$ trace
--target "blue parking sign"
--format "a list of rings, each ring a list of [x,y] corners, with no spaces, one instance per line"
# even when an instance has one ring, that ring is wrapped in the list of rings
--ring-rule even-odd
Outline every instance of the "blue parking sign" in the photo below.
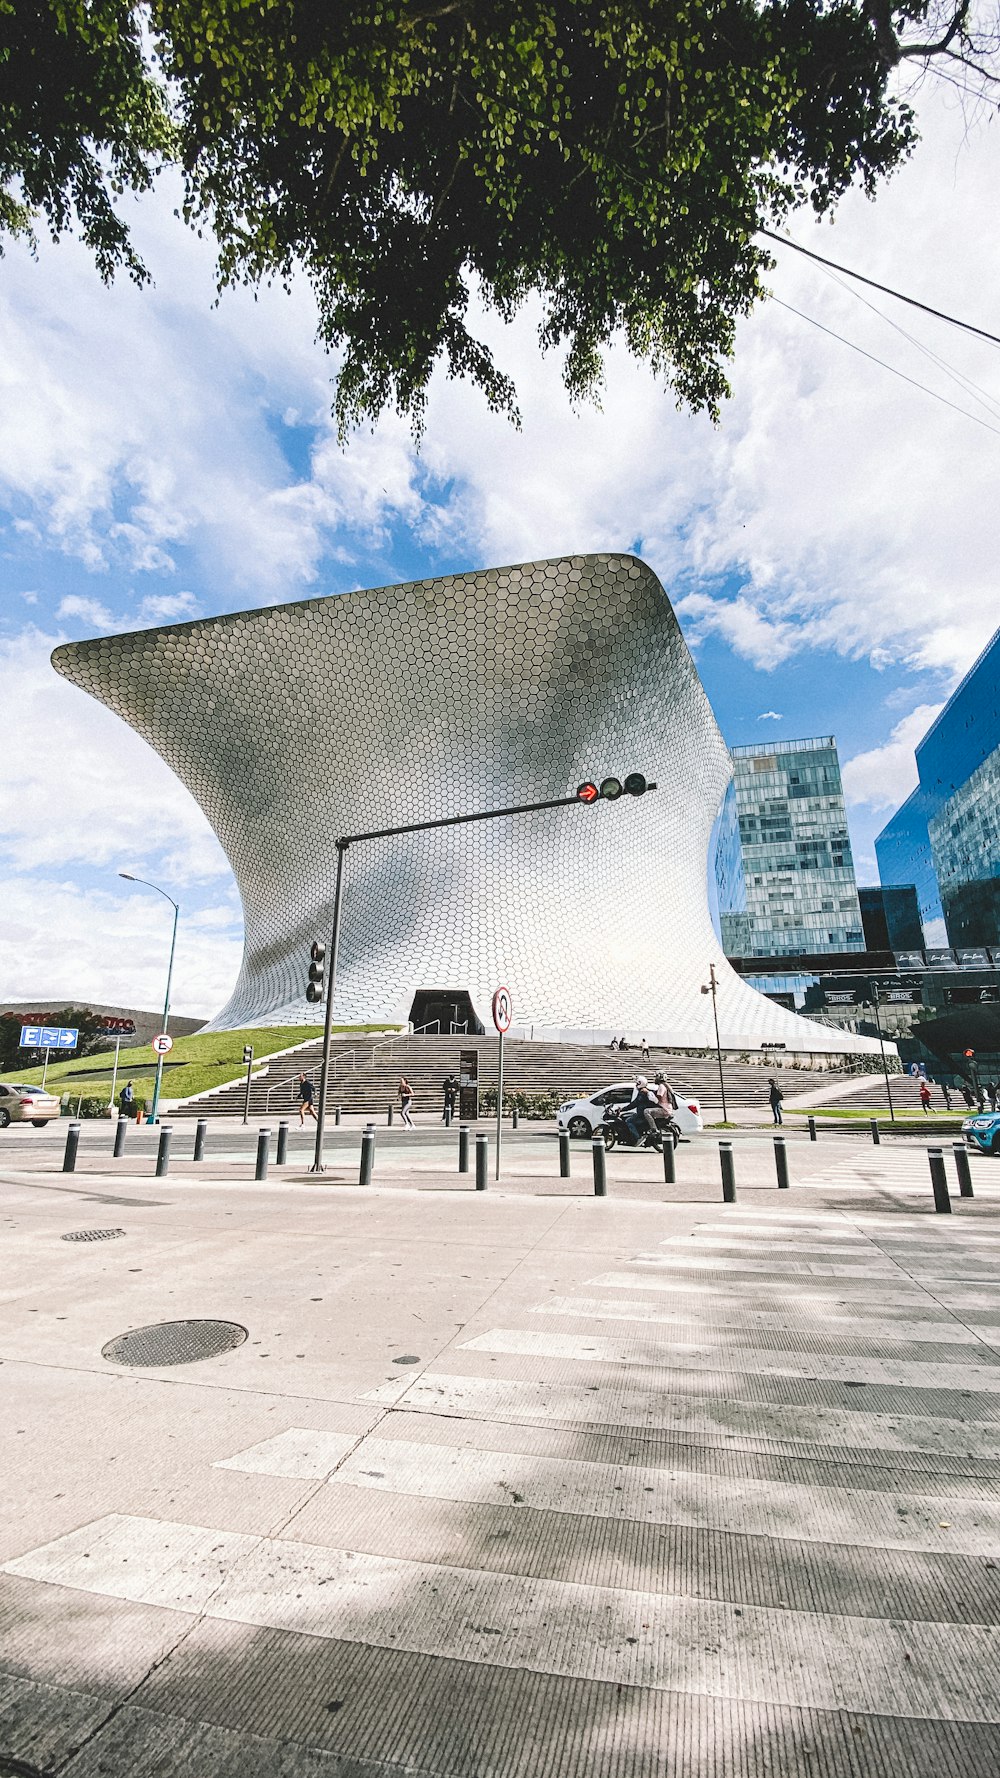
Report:
[[[35,1026],[26,1025],[21,1028],[19,1047],[34,1049],[76,1049],[78,1041],[78,1028]]]

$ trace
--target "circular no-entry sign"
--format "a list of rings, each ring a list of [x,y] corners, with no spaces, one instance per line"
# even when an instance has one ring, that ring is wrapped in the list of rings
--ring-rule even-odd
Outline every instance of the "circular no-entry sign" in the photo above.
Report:
[[[152,1048],[154,1052],[160,1055],[165,1055],[172,1049],[174,1040],[168,1033],[162,1033],[154,1037],[152,1041]]]
[[[494,993],[492,1001],[492,1015],[494,1024],[497,1030],[502,1033],[509,1029],[512,1019],[512,1002],[509,989],[505,987],[499,987]]]

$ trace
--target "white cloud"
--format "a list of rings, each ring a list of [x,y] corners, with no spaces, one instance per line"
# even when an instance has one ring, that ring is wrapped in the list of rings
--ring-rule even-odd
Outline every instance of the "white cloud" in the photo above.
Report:
[[[94,1001],[143,1008],[162,1007],[173,917],[168,906],[150,893],[89,890],[62,876],[13,876],[3,883],[4,939],[2,997]],[[173,1012],[194,1017],[209,1017],[223,1005],[234,985],[242,950],[240,928],[231,908],[224,905],[179,921],[171,1001]]]
[[[77,620],[99,631],[110,631],[116,627],[116,620],[104,605],[90,597],[78,595],[68,595],[61,600],[56,615],[59,620]]]
[[[0,641],[0,669],[10,709],[18,713],[5,734],[4,776],[18,792],[0,799],[0,852],[18,872],[79,864],[112,871],[129,858],[167,872],[165,887],[210,881],[228,874],[228,863],[208,823],[191,796],[153,750],[111,712],[55,673],[48,658],[59,638],[34,630]]]
[[[142,620],[151,624],[158,624],[191,617],[197,614],[199,607],[198,601],[191,592],[180,592],[176,594],[146,594],[140,603],[139,614]]]
[[[758,605],[743,597],[732,599],[714,598],[701,593],[690,593],[675,602],[678,616],[688,619],[688,632],[693,645],[712,632],[719,635],[738,653],[762,670],[773,670],[803,646],[800,628],[789,621],[773,618]]]
[[[875,811],[895,809],[908,797],[918,783],[915,749],[942,708],[942,704],[921,704],[893,726],[889,740],[880,747],[859,754],[843,763],[842,776],[846,799],[851,805],[865,805]]]
[[[167,184],[137,210],[140,246],[158,279],[155,291],[101,288],[82,248],[43,246],[39,265],[14,246],[5,263],[5,356],[0,368],[0,480],[16,523],[72,552],[93,571],[122,563],[137,574],[171,575],[182,551],[193,554],[223,598],[292,596],[362,548],[388,551],[395,526],[447,561],[504,562],[537,555],[638,546],[684,604],[693,639],[713,631],[753,664],[772,668],[816,647],[956,677],[986,641],[996,603],[993,489],[999,440],[775,305],[763,305],[740,329],[731,401],[719,427],[675,410],[671,396],[619,346],[609,352],[602,408],[569,409],[555,357],[539,358],[533,305],[510,328],[488,315],[482,329],[519,388],[525,425],[516,433],[470,386],[435,376],[421,460],[404,425],[391,415],[340,450],[329,423],[330,363],[314,343],[314,307],[307,289],[227,292],[214,310],[212,254],[173,218]],[[1000,146],[932,91],[920,97],[926,141],[873,205],[854,194],[823,232],[798,217],[798,239],[960,314],[1000,279],[1000,242],[980,226],[997,184]],[[949,380],[847,289],[798,256],[776,247],[775,294],[964,404]],[[994,350],[878,297],[874,303],[997,394]],[[276,440],[283,424],[316,429],[310,460],[292,476]]]
[[[782,713],[772,710],[767,710],[759,714],[757,720],[762,721],[772,720],[777,721],[783,720]]]

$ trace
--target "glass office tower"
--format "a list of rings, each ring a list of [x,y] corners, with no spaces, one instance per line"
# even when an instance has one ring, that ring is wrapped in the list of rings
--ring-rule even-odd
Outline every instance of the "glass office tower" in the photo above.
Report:
[[[916,749],[919,786],[875,840],[881,880],[885,884],[916,883],[924,927],[943,915],[950,946],[1000,946],[1000,635],[997,631]]]
[[[769,746],[748,746],[731,749],[734,776],[731,795],[742,866],[742,882],[732,863],[731,824],[724,805],[715,856],[723,944],[729,955],[772,957],[863,950],[864,940],[835,739],[828,736]],[[734,947],[745,936],[745,948]]]

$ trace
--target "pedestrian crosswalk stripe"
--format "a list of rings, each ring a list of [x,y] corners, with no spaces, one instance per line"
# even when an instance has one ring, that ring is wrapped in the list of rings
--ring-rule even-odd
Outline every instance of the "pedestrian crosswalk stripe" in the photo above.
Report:
[[[368,1436],[330,1477],[332,1485],[490,1506],[518,1504],[532,1510],[723,1530],[740,1534],[860,1547],[904,1549],[990,1557],[1000,1544],[1000,1504],[962,1496],[961,1478],[949,1490],[935,1477],[936,1492],[890,1493],[672,1471],[664,1466],[636,1466]],[[295,1428],[226,1461],[225,1467],[259,1474],[258,1449],[271,1465],[282,1446],[281,1467],[267,1472],[307,1480],[316,1476],[311,1432]]]
[[[973,1623],[912,1625],[887,1619],[799,1612],[426,1563],[260,1536],[248,1536],[113,1514],[3,1565],[8,1575],[217,1620],[469,1662],[714,1697],[732,1696],[767,1703],[969,1722],[995,1720],[994,1676],[1000,1662],[1000,1630]]]
[[[650,1428],[729,1442],[737,1449],[790,1451],[802,1446],[833,1446],[845,1451],[918,1451],[981,1458],[1000,1458],[1000,1424],[896,1413],[884,1414],[809,1405],[783,1406],[766,1401],[718,1394],[673,1393],[664,1389],[662,1381],[646,1385],[636,1378],[626,1386],[614,1379],[595,1383],[487,1378],[428,1371],[407,1387],[402,1404],[409,1411],[481,1418],[504,1418]],[[400,1402],[399,1385],[379,1385],[360,1399],[385,1405]]]

